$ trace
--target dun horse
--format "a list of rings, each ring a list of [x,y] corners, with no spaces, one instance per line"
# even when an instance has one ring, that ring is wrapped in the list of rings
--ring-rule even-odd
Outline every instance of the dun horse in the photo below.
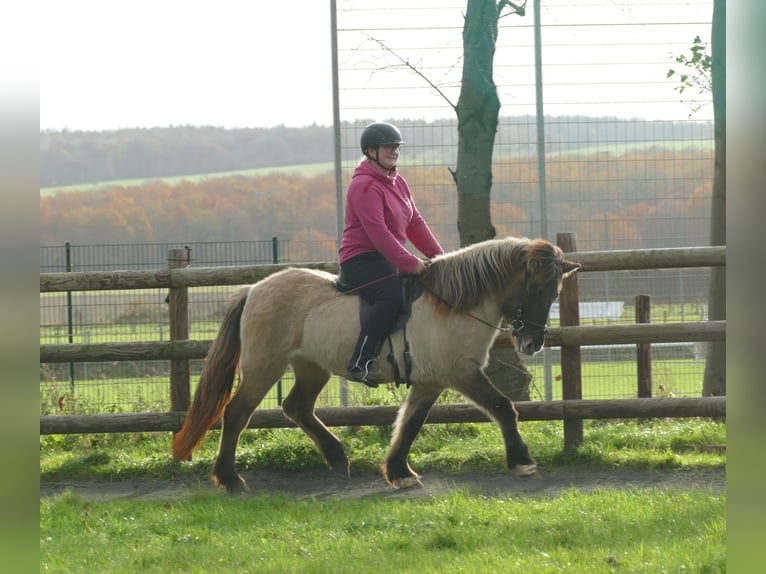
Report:
[[[382,468],[385,478],[393,487],[409,487],[419,483],[419,477],[407,463],[408,453],[432,406],[445,389],[454,389],[483,409],[500,426],[505,443],[507,467],[522,476],[537,474],[536,464],[519,432],[514,403],[495,388],[483,371],[490,349],[504,322],[511,326],[517,351],[530,356],[542,348],[549,309],[561,290],[563,278],[579,269],[579,265],[565,260],[561,250],[547,241],[510,238],[487,240],[435,258],[419,278],[425,288],[423,295],[413,302],[406,333],[411,360],[411,389],[397,416],[390,446]],[[290,365],[296,381],[282,406],[285,415],[309,436],[331,470],[348,478],[350,465],[341,441],[314,415],[315,401],[332,373],[343,373],[358,333],[359,297],[342,293],[334,286],[335,276],[325,272],[291,267],[237,291],[228,306],[219,331],[209,351],[191,408],[173,444],[173,455],[178,460],[186,459],[199,445],[208,430],[223,415],[219,447],[212,479],[231,493],[248,489],[235,467],[235,453],[239,438],[262,399]],[[402,365],[405,339],[401,330],[391,335],[394,355]],[[394,368],[382,358],[377,362],[385,375],[394,381]],[[233,381],[238,371],[239,385],[232,395]]]

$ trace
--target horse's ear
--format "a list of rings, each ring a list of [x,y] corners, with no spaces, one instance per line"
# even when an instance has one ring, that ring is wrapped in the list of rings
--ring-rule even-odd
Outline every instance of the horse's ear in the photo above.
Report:
[[[577,272],[581,268],[581,264],[579,263],[567,261],[562,261],[563,279]]]

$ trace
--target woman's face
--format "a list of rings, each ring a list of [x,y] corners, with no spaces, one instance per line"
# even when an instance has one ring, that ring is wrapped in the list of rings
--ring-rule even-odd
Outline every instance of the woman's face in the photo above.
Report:
[[[400,144],[386,144],[378,147],[377,150],[377,158],[379,163],[388,170],[393,170],[396,166],[400,152]]]

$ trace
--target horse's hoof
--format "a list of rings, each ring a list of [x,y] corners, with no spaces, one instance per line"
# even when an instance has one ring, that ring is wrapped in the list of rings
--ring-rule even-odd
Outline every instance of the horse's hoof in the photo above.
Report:
[[[339,477],[349,481],[350,477],[350,465],[348,461],[346,461],[334,465],[329,467],[332,472]]]
[[[392,486],[397,489],[409,488],[413,487],[417,485],[423,486],[419,474],[418,475],[406,477],[392,481]]]
[[[220,488],[225,488],[228,495],[241,495],[248,492],[249,488],[243,478],[238,475],[237,479],[230,482],[224,483],[214,476],[213,481],[216,486]]]
[[[522,465],[524,464],[516,466],[516,472],[519,477],[528,478],[540,478],[540,476],[536,464]]]
[[[227,494],[234,496],[246,494],[249,490],[248,486],[243,482],[238,482],[226,485]]]

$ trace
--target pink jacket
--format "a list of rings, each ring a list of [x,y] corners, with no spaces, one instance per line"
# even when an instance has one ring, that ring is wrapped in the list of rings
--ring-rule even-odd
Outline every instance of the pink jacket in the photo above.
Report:
[[[442,254],[443,250],[433,235],[427,224],[418,211],[406,181],[396,172],[389,176],[382,173],[369,161],[362,161],[356,168],[347,191],[346,199],[345,222],[339,254],[340,263],[362,253],[377,251],[402,272],[412,273],[420,260],[404,248],[407,239],[420,251],[429,258]]]

